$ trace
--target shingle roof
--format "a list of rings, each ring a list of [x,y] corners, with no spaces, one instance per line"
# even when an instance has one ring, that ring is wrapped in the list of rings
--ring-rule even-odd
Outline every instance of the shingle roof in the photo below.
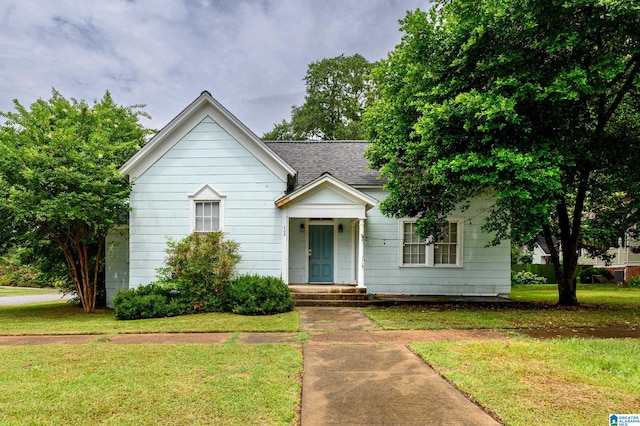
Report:
[[[368,162],[362,155],[371,142],[363,141],[264,141],[270,148],[298,172],[297,186],[303,185],[317,178],[322,174],[327,172],[344,182],[354,187],[371,186],[381,186],[384,182],[376,177],[380,174],[375,170],[367,169]]]

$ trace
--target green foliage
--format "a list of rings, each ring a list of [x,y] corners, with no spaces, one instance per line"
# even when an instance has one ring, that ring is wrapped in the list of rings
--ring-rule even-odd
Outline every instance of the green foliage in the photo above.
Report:
[[[525,271],[521,271],[516,273],[512,273],[512,277],[511,279],[512,285],[537,284],[547,284],[547,278],[535,274],[531,272]]]
[[[371,93],[369,75],[373,65],[362,56],[358,54],[351,56],[340,55],[334,58],[326,58],[310,64],[304,79],[306,83],[306,95],[304,104],[298,108],[295,104],[292,108],[292,117],[290,122],[283,120],[281,124],[276,124],[273,130],[263,135],[263,140],[301,140],[312,139],[343,140],[364,139],[365,132],[361,122],[363,112],[370,100]]]
[[[0,285],[5,286],[28,287],[34,287],[38,288],[47,287],[59,287],[65,283],[65,275],[49,268],[45,262],[39,261],[38,257],[34,255],[34,251],[32,248],[20,247],[13,247],[6,252],[5,255],[0,257]]]
[[[223,303],[224,309],[238,314],[247,315],[267,315],[287,312],[293,309],[294,303],[293,299],[288,287],[282,279],[273,277],[254,275],[242,275],[235,278],[226,289],[223,295]]]
[[[640,275],[639,275],[629,279],[625,284],[626,286],[634,288],[640,288]]]
[[[613,275],[608,269],[604,268],[586,268],[579,274],[580,282],[584,284],[595,283],[599,283],[599,281],[595,281],[594,275],[599,275],[603,277],[608,281],[615,279]]]
[[[225,239],[222,232],[216,231],[203,234],[195,232],[178,241],[168,240],[166,266],[157,270],[161,281],[132,289],[120,290],[114,298],[115,316],[119,319],[137,319],[175,316],[189,313],[222,311],[223,307],[222,299],[233,277],[235,267],[240,260],[238,243]]]
[[[114,314],[117,319],[122,320],[128,320],[177,316],[188,312],[188,307],[178,289],[174,286],[164,283],[152,283],[133,289],[127,289],[119,291],[114,298]]]
[[[31,287],[41,288],[47,286],[47,282],[42,279],[42,274],[35,268],[28,266],[8,266],[0,265],[0,286]]]
[[[175,282],[179,290],[187,299],[191,309],[195,311],[211,311],[219,309],[219,298],[233,277],[236,265],[240,261],[239,246],[236,242],[225,239],[223,233],[218,231],[201,234],[196,232],[178,241],[169,239],[167,243],[167,252],[168,256],[165,262],[167,266],[159,270],[159,275],[163,281]]]
[[[3,247],[19,245],[37,245],[43,240],[53,242],[64,256],[69,273],[86,312],[94,312],[104,253],[104,242],[107,232],[122,218],[127,216],[129,209],[128,201],[131,185],[127,177],[120,174],[118,168],[145,144],[148,132],[138,121],[139,116],[145,114],[136,110],[138,106],[122,107],[115,104],[108,91],[102,99],[90,105],[83,100],[67,99],[54,89],[52,98],[46,101],[39,99],[27,108],[14,100],[16,112],[0,113],[6,121],[0,129],[0,234]]]
[[[388,197],[379,206],[386,215],[418,217],[417,230],[422,236],[437,235],[446,217],[455,207],[480,194],[489,193],[496,199],[483,229],[493,234],[495,244],[508,237],[519,243],[529,241],[540,232],[559,241],[563,253],[551,253],[559,274],[560,304],[576,304],[575,281],[579,247],[598,255],[617,242],[617,238],[640,218],[640,80],[640,26],[637,19],[640,0],[605,2],[594,0],[571,2],[547,0],[459,0],[437,4],[429,13],[411,11],[402,22],[403,40],[372,73],[376,94],[364,118],[372,144],[366,154],[371,163],[387,180]]]

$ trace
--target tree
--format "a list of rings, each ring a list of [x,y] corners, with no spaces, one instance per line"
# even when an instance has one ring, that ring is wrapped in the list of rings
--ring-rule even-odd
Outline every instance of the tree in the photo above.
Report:
[[[52,98],[47,101],[40,99],[26,109],[15,99],[16,112],[0,113],[6,120],[0,131],[0,192],[4,195],[0,209],[5,214],[3,234],[15,244],[46,240],[52,241],[61,250],[85,312],[91,313],[95,310],[97,287],[107,232],[118,222],[127,217],[129,209],[128,200],[132,184],[118,172],[118,167],[145,144],[147,132],[137,119],[145,113],[138,111],[139,106],[123,107],[114,103],[109,92],[91,106],[84,101],[68,100],[54,89]]]
[[[558,282],[559,305],[577,305],[576,288],[577,250],[584,247],[596,256],[612,245],[638,220],[640,205],[640,77],[640,2],[636,0],[458,0],[444,2],[427,12],[409,12],[401,24],[404,33],[401,43],[372,74],[378,97],[364,116],[373,143],[366,155],[373,166],[385,176],[390,195],[380,206],[386,215],[419,217],[418,230],[421,235],[437,235],[448,212],[483,191],[490,191],[496,198],[483,229],[494,234],[494,245],[507,238],[524,243],[541,231],[548,243]],[[560,243],[560,250],[552,242],[554,235]]]
[[[372,68],[373,64],[369,63],[362,55],[356,54],[352,56],[341,55],[337,57],[325,59],[310,64],[304,79],[306,83],[306,95],[304,104],[300,107],[292,106],[292,115],[291,122],[284,121],[275,125],[273,130],[262,137],[266,140],[307,139],[347,140],[364,138],[364,129],[361,124],[362,114],[369,100],[370,86],[368,75]]]

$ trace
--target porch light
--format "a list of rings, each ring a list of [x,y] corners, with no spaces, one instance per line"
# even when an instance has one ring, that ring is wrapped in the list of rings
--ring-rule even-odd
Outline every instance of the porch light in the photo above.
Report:
[[[301,223],[300,226],[300,232],[304,232],[305,231],[305,227],[304,223]]]
[[[341,233],[343,233],[344,229],[343,230],[343,225],[341,224],[339,224],[338,228],[338,232]]]

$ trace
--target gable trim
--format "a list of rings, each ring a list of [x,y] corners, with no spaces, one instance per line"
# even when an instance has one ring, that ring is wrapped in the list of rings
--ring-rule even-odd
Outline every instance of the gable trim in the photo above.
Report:
[[[238,119],[225,108],[208,92],[205,91],[171,121],[159,132],[139,151],[120,168],[120,172],[124,175],[129,175],[131,180],[137,178],[147,170],[196,126],[208,117],[214,121],[286,184],[288,176],[294,176],[297,172],[280,157]]]
[[[316,179],[275,201],[276,206],[280,208],[285,206],[297,199],[301,199],[323,187],[328,187],[336,190],[352,200],[354,203],[364,205],[367,210],[377,205],[378,201],[372,197],[362,192],[334,177],[328,173],[324,173]]]

